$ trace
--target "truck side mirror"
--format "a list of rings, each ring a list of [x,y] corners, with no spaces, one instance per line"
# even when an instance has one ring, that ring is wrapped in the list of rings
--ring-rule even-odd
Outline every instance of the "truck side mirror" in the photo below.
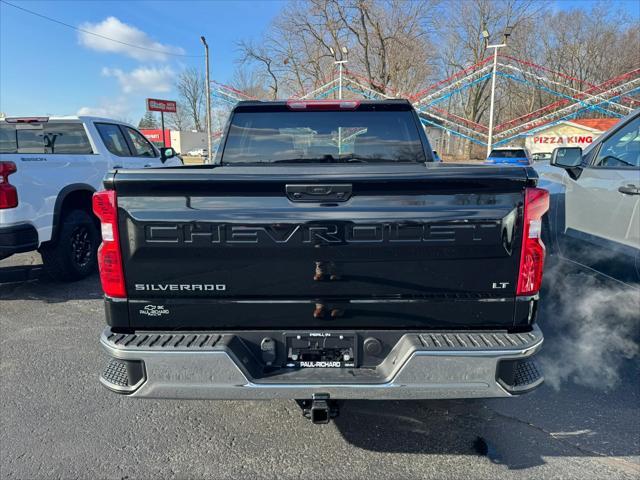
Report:
[[[560,147],[554,149],[550,162],[550,165],[565,169],[573,180],[577,180],[582,172],[582,149],[579,147]]]
[[[162,147],[164,148],[160,148],[161,159],[162,163],[163,163],[167,162],[165,161],[176,156],[176,154],[175,150],[171,147]]]

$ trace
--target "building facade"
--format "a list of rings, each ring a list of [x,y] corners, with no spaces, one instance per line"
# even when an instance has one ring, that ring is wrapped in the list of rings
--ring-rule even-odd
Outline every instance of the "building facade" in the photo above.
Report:
[[[190,151],[202,149],[207,149],[207,140],[205,132],[181,131],[177,131],[165,129],[165,146],[174,148],[177,153],[185,155]],[[140,129],[141,133],[158,148],[162,147],[162,129]]]
[[[525,145],[532,154],[539,153],[552,153],[555,148],[560,147],[580,147],[584,149],[588,146],[600,135],[618,122],[618,118],[583,118],[560,122],[556,124],[552,124],[547,127],[536,131],[525,138]]]

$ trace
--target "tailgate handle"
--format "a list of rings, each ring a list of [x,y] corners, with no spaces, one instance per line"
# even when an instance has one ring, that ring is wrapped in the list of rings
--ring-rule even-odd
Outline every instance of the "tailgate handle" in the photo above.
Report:
[[[289,200],[297,202],[325,202],[327,201],[340,202],[348,200],[352,194],[352,184],[293,184],[286,184],[286,193]]]

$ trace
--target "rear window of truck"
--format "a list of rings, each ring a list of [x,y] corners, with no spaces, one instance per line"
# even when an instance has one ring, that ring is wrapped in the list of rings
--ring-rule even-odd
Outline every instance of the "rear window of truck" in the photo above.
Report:
[[[233,114],[221,158],[221,164],[343,163],[425,162],[426,158],[416,122],[410,110],[400,111],[317,111],[237,112]]]
[[[527,156],[525,151],[521,149],[514,149],[512,150],[493,150],[490,155],[490,157],[495,158],[526,158]]]
[[[0,153],[11,154],[21,153],[30,154],[93,154],[92,148],[82,123],[72,123],[52,122],[43,124],[27,125],[18,125],[1,122],[0,127]]]
[[[16,131],[15,126],[0,122],[0,153],[7,153],[5,154],[17,153],[17,146]]]

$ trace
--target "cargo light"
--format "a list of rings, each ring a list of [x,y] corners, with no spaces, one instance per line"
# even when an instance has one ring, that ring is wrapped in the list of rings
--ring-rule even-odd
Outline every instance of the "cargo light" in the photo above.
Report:
[[[517,289],[517,295],[531,295],[537,293],[540,288],[543,274],[545,247],[541,239],[542,217],[549,209],[549,191],[538,188],[525,188],[525,194],[524,211],[523,215],[524,221],[523,238]]]
[[[9,183],[9,176],[17,171],[16,163],[8,161],[0,161],[0,209],[5,209],[17,207],[18,202],[17,188]]]
[[[93,198],[93,210],[95,214],[101,222],[102,242],[98,250],[98,264],[103,291],[107,296],[117,298],[126,298],[126,290],[122,265],[122,257],[120,249],[117,212],[117,198],[115,190],[95,192]]]
[[[287,100],[287,108],[294,110],[353,110],[359,107],[361,101],[343,100]]]

